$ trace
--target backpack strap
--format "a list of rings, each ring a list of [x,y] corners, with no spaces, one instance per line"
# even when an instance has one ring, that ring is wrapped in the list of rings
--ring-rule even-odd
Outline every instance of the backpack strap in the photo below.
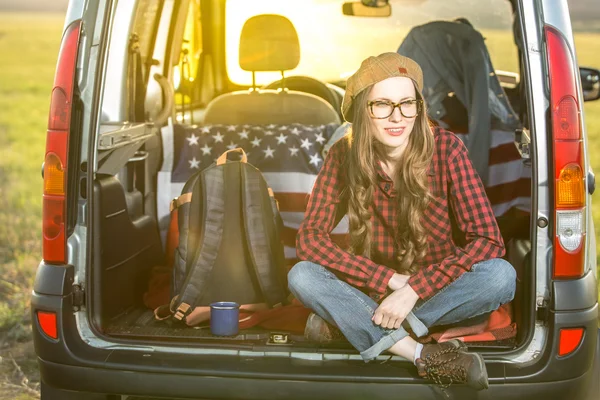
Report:
[[[279,305],[285,300],[286,295],[282,278],[279,273],[285,265],[277,265],[279,260],[284,261],[283,249],[280,245],[272,248],[270,239],[268,236],[269,232],[265,223],[265,217],[276,211],[271,209],[272,199],[269,199],[269,209],[265,208],[261,186],[265,185],[264,180],[259,171],[250,166],[240,164],[242,188],[242,213],[248,251],[250,256],[250,260],[258,282],[266,301],[270,306]]]
[[[189,193],[185,193],[174,199],[170,202],[170,212],[172,212],[184,204],[191,202],[192,196],[192,192],[187,192]]]
[[[185,317],[193,311],[193,306],[204,292],[206,284],[211,278],[213,268],[216,260],[223,236],[225,207],[225,193],[224,168],[219,166],[207,169],[199,178],[199,182],[194,186],[190,214],[196,211],[193,209],[202,207],[202,219],[198,225],[202,229],[198,234],[198,244],[189,242],[193,238],[188,238],[188,251],[195,251],[194,257],[189,257],[187,268],[188,273],[176,302],[172,305],[171,310],[174,314],[175,319],[185,321]],[[194,198],[206,200],[199,204],[194,202]]]

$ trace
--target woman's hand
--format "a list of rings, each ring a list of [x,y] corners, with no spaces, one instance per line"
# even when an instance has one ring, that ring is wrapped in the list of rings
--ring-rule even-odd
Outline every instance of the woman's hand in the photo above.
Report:
[[[386,298],[382,302],[376,310],[372,319],[375,324],[387,329],[398,329],[406,317],[413,309],[419,297],[410,285],[406,284],[400,288],[396,290]]]
[[[399,289],[405,285],[410,277],[410,275],[406,275],[395,273],[394,274],[388,283],[388,287],[392,290],[395,291]]]

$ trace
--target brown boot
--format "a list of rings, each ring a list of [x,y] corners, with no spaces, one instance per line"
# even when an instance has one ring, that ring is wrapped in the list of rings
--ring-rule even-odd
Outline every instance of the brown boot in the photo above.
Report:
[[[478,353],[471,353],[466,351],[466,346],[456,339],[451,341],[435,344],[424,345],[421,354],[420,358],[416,360],[416,364],[419,375],[431,380],[435,383],[445,388],[454,383],[461,384],[465,384],[477,390],[488,389],[488,379],[487,372],[483,358]]]
[[[332,342],[334,340],[338,340],[344,338],[344,337],[340,330],[326,321],[315,313],[311,313],[307,320],[304,335],[306,339],[324,344]]]

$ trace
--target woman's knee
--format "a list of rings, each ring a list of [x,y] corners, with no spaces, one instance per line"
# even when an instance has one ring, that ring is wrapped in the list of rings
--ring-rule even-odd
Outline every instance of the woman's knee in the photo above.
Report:
[[[288,274],[288,285],[290,289],[293,293],[300,293],[304,291],[308,287],[314,285],[317,273],[316,269],[321,266],[308,261],[300,261],[292,267]]]
[[[499,258],[486,261],[488,275],[487,279],[488,287],[488,295],[494,295],[500,304],[504,304],[509,302],[514,298],[516,286],[516,272],[513,266],[507,261],[500,258]]]

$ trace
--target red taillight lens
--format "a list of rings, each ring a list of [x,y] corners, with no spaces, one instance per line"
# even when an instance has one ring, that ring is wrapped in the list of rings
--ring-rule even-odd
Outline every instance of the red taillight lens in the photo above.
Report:
[[[580,139],[579,112],[576,100],[570,96],[565,96],[560,101],[554,110],[553,119],[553,126],[556,126],[555,139]]]
[[[55,87],[52,92],[50,110],[48,125],[48,130],[59,130],[66,131],[69,129],[70,119],[71,105],[64,91],[61,87]]]
[[[40,327],[44,333],[53,339],[58,339],[57,328],[57,318],[56,313],[52,312],[38,311],[37,312],[37,316]]]
[[[46,262],[60,264],[66,261],[65,223],[64,216],[65,201],[64,197],[56,196],[44,196],[43,203],[43,258]]]
[[[46,152],[44,166],[43,219],[43,235],[42,240],[44,261],[48,263],[63,264],[67,261],[65,224],[66,218],[66,196],[68,141],[70,129],[73,95],[81,21],[76,21],[67,27],[61,44],[51,98],[46,144]]]
[[[580,106],[578,102],[576,71],[574,58],[568,43],[562,34],[554,27],[546,25],[545,30],[550,83],[550,106],[552,125],[553,147],[553,159],[555,179],[555,195],[554,254],[553,279],[572,279],[582,277],[585,268],[584,263],[586,232],[585,216],[586,210],[586,196],[585,192],[583,146],[580,113]]]
[[[582,340],[584,332],[584,328],[571,328],[567,329],[560,329],[559,334],[559,343],[558,356],[565,356],[571,353],[576,350],[579,346]]]

